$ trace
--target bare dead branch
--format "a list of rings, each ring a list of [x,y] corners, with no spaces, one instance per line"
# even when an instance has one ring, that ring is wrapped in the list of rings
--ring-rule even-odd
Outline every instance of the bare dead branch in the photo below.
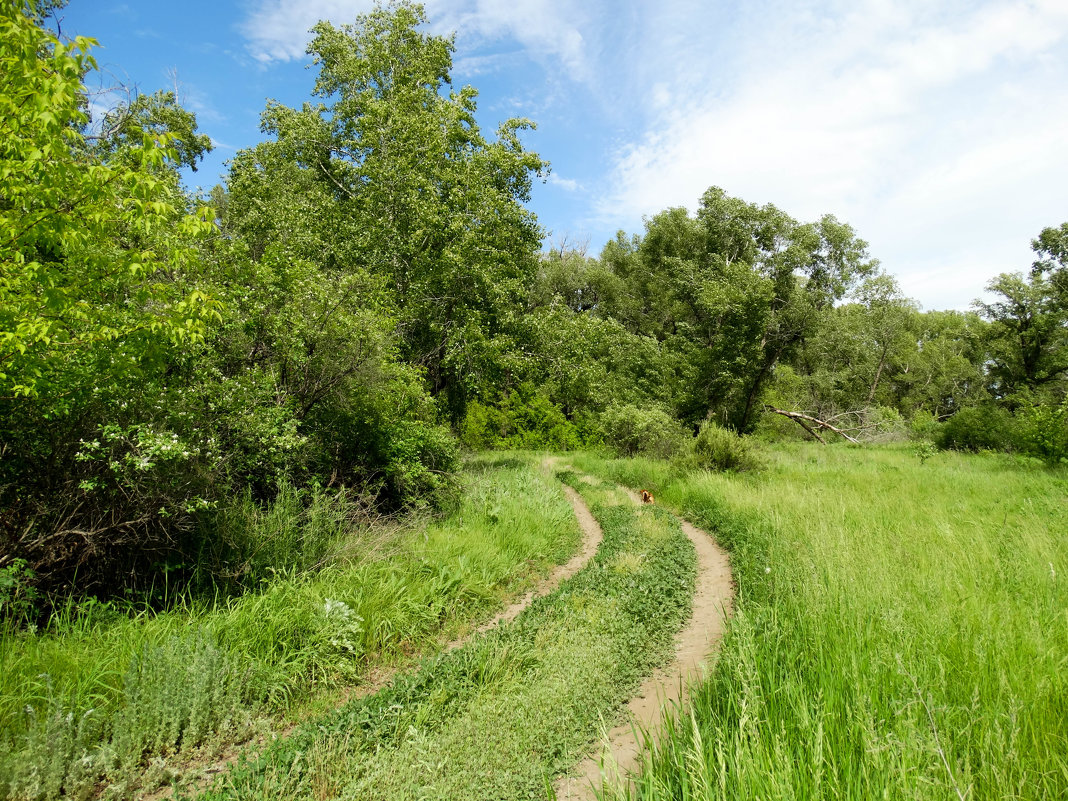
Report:
[[[833,432],[841,436],[852,443],[859,444],[859,441],[842,429],[832,424],[801,412],[782,410],[768,405],[767,410],[786,417],[793,420],[809,430],[805,423],[811,423],[819,427]],[[817,436],[816,438],[823,442],[821,438]],[[815,432],[809,431],[815,436]]]

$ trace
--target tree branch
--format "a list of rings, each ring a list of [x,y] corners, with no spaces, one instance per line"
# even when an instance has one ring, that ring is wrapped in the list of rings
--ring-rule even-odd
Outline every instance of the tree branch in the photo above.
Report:
[[[793,420],[810,432],[820,441],[826,444],[822,438],[821,438],[805,424],[807,422],[833,432],[841,436],[852,443],[859,444],[858,440],[848,434],[843,430],[829,423],[806,414],[799,412],[794,412],[780,409],[770,406],[765,407],[770,411]]]

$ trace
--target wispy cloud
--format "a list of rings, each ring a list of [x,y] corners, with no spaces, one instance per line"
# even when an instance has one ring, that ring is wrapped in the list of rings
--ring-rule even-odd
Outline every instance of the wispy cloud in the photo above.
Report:
[[[432,27],[439,32],[457,32],[459,38],[476,47],[489,40],[510,39],[518,43],[535,58],[555,59],[576,78],[585,78],[589,72],[586,43],[575,18],[589,19],[588,12],[579,12],[566,0],[429,0],[425,3]],[[259,62],[289,61],[303,57],[309,39],[307,30],[322,18],[338,24],[352,22],[357,15],[368,11],[374,4],[368,0],[257,0],[239,29],[248,41],[248,51]]]
[[[652,121],[639,136],[616,149],[608,191],[598,210],[603,218],[635,220],[669,206],[694,206],[702,191],[714,183],[751,201],[774,202],[793,214],[809,218],[830,211],[853,223],[910,291],[930,282],[931,269],[968,270],[969,280],[958,278],[939,289],[938,301],[963,306],[979,291],[974,276],[1023,267],[1029,238],[1064,214],[1062,189],[1068,177],[1068,149],[1057,145],[1068,125],[1067,5],[1055,2],[995,2],[980,6],[956,5],[932,14],[929,5],[867,0],[846,12],[829,4],[795,12],[792,5],[772,8],[779,20],[755,48],[737,54],[726,70],[733,80],[721,85],[715,64],[706,64],[709,87],[685,99],[668,85],[651,87],[645,107]]]
[[[930,305],[965,306],[992,274],[1027,266],[1029,240],[1042,226],[1063,222],[1068,153],[1061,140],[1068,127],[1068,5],[1062,0],[815,0],[755,0],[746,4],[709,3],[705,0],[620,0],[426,0],[434,31],[457,31],[457,72],[461,77],[515,73],[517,63],[535,66],[528,83],[509,88],[504,97],[523,96],[522,112],[536,116],[548,136],[552,119],[581,120],[587,148],[545,154],[583,182],[550,177],[551,186],[571,193],[598,184],[587,213],[591,229],[640,228],[641,217],[671,206],[694,206],[703,191],[714,184],[750,201],[775,203],[797,217],[811,219],[829,211],[852,223],[908,290]],[[264,64],[303,58],[310,26],[321,17],[344,24],[372,7],[372,0],[254,0],[241,28],[249,55]],[[591,174],[597,160],[604,172]]]
[[[373,4],[370,0],[259,0],[241,25],[240,30],[247,40],[249,53],[258,61],[265,64],[276,61],[289,61],[302,58],[309,39],[308,30],[319,20],[326,19],[339,23],[352,22],[356,16],[369,10]]]
[[[558,187],[568,192],[575,192],[583,189],[582,183],[574,179],[565,178],[561,177],[555,173],[550,173],[546,180],[547,184]]]

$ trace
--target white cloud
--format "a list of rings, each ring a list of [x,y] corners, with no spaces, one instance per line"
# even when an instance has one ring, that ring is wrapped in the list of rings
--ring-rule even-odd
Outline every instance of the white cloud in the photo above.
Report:
[[[529,60],[544,67],[496,103],[511,108],[507,97],[523,96],[520,112],[537,116],[547,137],[556,118],[579,119],[587,150],[571,150],[567,141],[546,155],[584,183],[552,175],[548,183],[569,193],[592,187],[591,171],[603,156],[605,172],[589,213],[589,227],[639,229],[641,217],[671,206],[693,206],[711,184],[754,202],[772,202],[803,220],[831,212],[854,225],[876,256],[927,306],[966,306],[993,274],[1029,265],[1028,241],[1043,227],[1064,221],[1068,162],[1063,133],[1068,127],[1068,4],[1062,0],[824,0],[754,0],[745,4],[684,0],[621,0],[426,0],[428,15],[436,32],[458,31],[456,72],[464,77],[511,72]],[[371,9],[373,0],[254,0],[241,29],[250,55],[264,64],[303,59],[310,26],[321,17],[342,24]],[[582,97],[584,108],[561,106]]]
[[[339,23],[351,22],[358,14],[367,12],[374,4],[369,0],[260,0],[240,27],[241,33],[247,38],[249,53],[257,60],[265,64],[275,61],[289,61],[302,58],[309,39],[308,31],[319,20],[326,19]]]
[[[574,179],[563,178],[554,173],[550,173],[545,181],[550,185],[556,186],[568,192],[576,192],[583,188],[580,182]]]
[[[870,0],[844,11],[826,5],[795,12],[793,5],[760,7],[766,17],[734,21],[732,32],[748,42],[724,64],[722,47],[697,63],[692,56],[675,71],[669,53],[645,70],[658,78],[646,87],[645,109],[651,121],[642,134],[615,150],[608,191],[597,209],[603,219],[630,223],[669,206],[694,206],[701,193],[713,183],[749,201],[773,202],[797,217],[812,218],[829,211],[852,223],[872,244],[873,254],[927,305],[965,306],[995,273],[1028,266],[1028,242],[1039,230],[1066,217],[1063,188],[1068,180],[1068,149],[1062,144],[1068,125],[1068,3],[991,2],[985,5],[907,4]],[[707,76],[703,91],[672,92],[670,76],[677,71],[688,88],[702,69]],[[761,19],[775,19],[754,41]]]
[[[427,0],[425,4],[432,29],[441,33],[456,31],[459,39],[475,46],[490,40],[513,39],[534,58],[559,63],[575,78],[582,79],[588,75],[587,43],[575,20],[579,17],[589,20],[589,13],[577,13],[574,5],[566,0]],[[241,26],[241,31],[248,41],[248,50],[255,59],[265,64],[302,58],[309,39],[307,30],[321,18],[339,24],[352,22],[358,14],[367,12],[374,4],[370,0],[259,0]]]

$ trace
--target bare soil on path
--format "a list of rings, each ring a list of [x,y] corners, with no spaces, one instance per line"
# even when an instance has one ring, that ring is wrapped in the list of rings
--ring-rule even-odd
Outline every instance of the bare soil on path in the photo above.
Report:
[[[478,635],[489,631],[499,625],[511,622],[537,599],[552,592],[564,581],[582,570],[596,554],[603,538],[602,530],[578,493],[564,484],[562,488],[572,506],[580,527],[582,538],[579,550],[568,562],[555,568],[529,592],[480,626],[449,642],[443,650],[450,651],[463,646]],[[228,746],[221,757],[207,760],[184,754],[180,762],[169,766],[170,772],[181,776],[186,790],[200,791],[206,788],[218,774],[223,773],[235,764],[241,754],[252,748],[261,747],[269,740],[288,736],[297,726],[297,722],[288,722],[267,736],[261,735],[252,741]],[[406,665],[393,667],[374,667],[359,686],[344,689],[338,694],[337,705],[342,705],[352,699],[370,695],[384,688]],[[173,796],[175,787],[168,785],[148,792],[137,794],[141,801],[165,801]],[[559,460],[551,456],[542,463],[542,469],[551,470]]]
[[[511,622],[536,599],[552,592],[565,580],[573,576],[585,567],[597,552],[603,537],[601,529],[578,493],[564,484],[563,489],[575,512],[582,534],[581,549],[566,563],[557,567],[531,591],[471,633],[448,644],[445,650],[452,650],[466,644],[474,635],[488,631],[501,624]],[[547,460],[545,465],[549,466],[553,463]]]
[[[673,660],[645,681],[627,707],[627,720],[611,730],[595,752],[576,766],[572,775],[559,778],[554,786],[558,801],[594,801],[595,789],[605,781],[634,772],[645,744],[642,732],[654,733],[666,709],[683,705],[688,700],[688,684],[699,678],[715,651],[733,607],[734,589],[727,555],[708,534],[680,519],[681,527],[696,549],[698,568],[692,615],[684,629],[677,636]],[[478,635],[515,619],[538,598],[553,592],[563,581],[579,572],[593,559],[603,539],[602,530],[579,494],[566,484],[562,488],[572,506],[583,534],[580,549],[568,562],[553,569],[535,588],[479,627],[445,645],[445,651],[461,647]],[[183,775],[185,792],[203,790],[217,774],[226,771],[249,744],[230,748],[221,758],[199,763],[195,758],[175,772]],[[375,692],[387,685],[401,668],[380,669],[362,685],[341,694],[340,702]],[[147,801],[162,801],[173,794],[170,786],[139,796]],[[286,737],[296,726],[291,723],[270,737]],[[542,462],[545,470],[556,468],[558,460],[554,456]],[[641,502],[637,494],[627,490],[636,505]],[[260,737],[250,745],[256,747],[268,739]]]
[[[733,610],[734,588],[727,554],[709,535],[680,518],[682,529],[695,547],[698,568],[691,620],[677,636],[675,653],[671,662],[656,672],[642,684],[638,694],[628,704],[628,719],[611,730],[595,752],[577,765],[572,775],[562,777],[553,785],[558,801],[591,801],[596,798],[595,787],[634,772],[644,747],[644,731],[654,738],[665,710],[682,706],[687,702],[690,684],[702,675],[722,638],[726,622]],[[635,503],[641,503],[637,493],[627,490]]]

